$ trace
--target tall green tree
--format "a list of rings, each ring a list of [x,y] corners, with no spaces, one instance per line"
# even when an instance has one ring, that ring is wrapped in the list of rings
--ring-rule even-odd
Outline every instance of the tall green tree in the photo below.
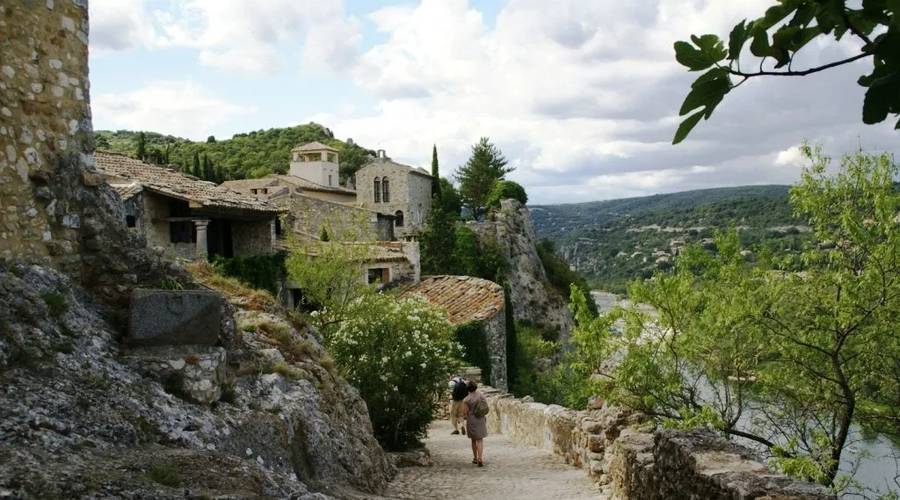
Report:
[[[621,337],[593,331],[595,360],[588,373],[598,373],[608,399],[637,408],[676,426],[712,425],[724,433],[748,439],[768,448],[775,464],[786,473],[844,490],[854,484],[840,470],[854,425],[896,434],[900,402],[900,338],[896,333],[896,318],[900,312],[900,226],[896,222],[900,198],[894,182],[900,171],[889,155],[856,154],[844,158],[838,175],[828,175],[829,160],[816,149],[803,147],[811,163],[790,195],[797,214],[808,220],[819,243],[803,251],[804,271],[788,272],[745,263],[736,231],[719,235],[714,256],[698,247],[689,249],[678,259],[674,273],[657,273],[655,279],[633,285],[629,295],[634,302],[653,305],[659,316],[652,319],[636,308],[625,312],[628,327]],[[598,362],[616,351],[625,353],[621,363],[611,371]]]
[[[431,170],[432,180],[432,198],[439,198],[441,193],[441,188],[438,158],[437,154],[436,145],[437,144],[433,145],[432,158]]]
[[[214,175],[213,166],[211,159],[204,153],[202,161],[202,177],[204,180],[211,181]]]
[[[192,167],[190,171],[191,175],[192,175],[198,178],[202,178],[202,171],[200,162],[199,151],[194,151],[192,159]]]
[[[688,115],[677,129],[672,143],[680,143],[702,119],[708,119],[725,95],[749,79],[760,77],[793,77],[804,76],[862,60],[871,61],[871,73],[859,76],[858,83],[866,89],[862,110],[862,121],[868,125],[886,120],[888,114],[900,115],[900,23],[897,18],[900,3],[890,0],[864,0],[850,5],[844,0],[781,0],[765,11],[764,16],[749,22],[743,20],[733,28],[726,42],[714,34],[692,35],[691,42],[677,41],[674,45],[676,60],[690,71],[705,71],[693,84],[679,111],[680,116]],[[846,37],[855,39],[858,47],[852,55],[807,68],[797,69],[792,64],[797,53],[812,42],[827,38],[841,40]],[[754,61],[742,56],[749,41],[749,53],[759,59]],[[766,67],[767,60],[775,63],[770,67]],[[900,120],[895,128],[900,129]]]
[[[456,177],[460,185],[459,191],[463,203],[471,210],[476,218],[480,217],[485,211],[487,198],[497,181],[503,179],[507,173],[512,172],[515,168],[507,166],[507,161],[500,149],[490,142],[489,138],[483,137],[472,148],[472,152],[468,161],[457,170]]]
[[[146,140],[146,134],[142,131],[138,133],[136,141],[136,149],[135,154],[138,159],[143,161],[147,157]]]
[[[427,220],[426,228],[420,235],[422,273],[431,275],[440,274],[447,274],[452,273],[456,243],[456,233],[455,226],[456,218],[438,205],[430,213]]]

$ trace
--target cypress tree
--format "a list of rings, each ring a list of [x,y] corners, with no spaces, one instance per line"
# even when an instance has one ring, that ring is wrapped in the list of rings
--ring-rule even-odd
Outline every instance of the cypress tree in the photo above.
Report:
[[[201,178],[202,174],[199,155],[197,151],[194,151],[193,156],[192,168],[190,172],[194,177]]]
[[[146,138],[145,134],[142,130],[137,136],[136,155],[138,159],[143,161],[147,155],[146,146]]]
[[[209,158],[206,154],[204,154],[202,164],[203,162],[203,174],[201,178],[208,181],[212,179],[213,174],[212,167],[212,163]]]
[[[432,198],[439,199],[441,195],[441,187],[439,171],[439,166],[437,154],[436,145],[433,145],[432,163],[431,167],[432,183]]]

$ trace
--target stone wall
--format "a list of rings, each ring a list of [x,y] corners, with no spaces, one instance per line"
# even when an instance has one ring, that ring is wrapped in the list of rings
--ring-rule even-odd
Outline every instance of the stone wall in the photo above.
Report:
[[[783,500],[833,499],[833,495],[824,487],[795,480],[771,471],[748,449],[730,442],[707,430],[684,431],[658,430],[642,415],[619,408],[608,406],[597,410],[577,411],[558,406],[533,402],[530,398],[519,399],[490,387],[481,387],[489,402],[488,433],[501,433],[515,443],[542,448],[555,454],[567,463],[583,469],[612,498],[658,500],[677,498],[710,499],[734,499],[777,498]]]
[[[491,384],[499,389],[508,390],[507,357],[506,318],[505,309],[502,309],[492,317],[482,322],[488,353],[490,357],[491,379]]]
[[[274,253],[275,231],[275,225],[274,220],[266,220],[262,221],[231,221],[232,232],[233,252],[235,256],[249,256],[268,255]]]
[[[293,229],[302,234],[318,237],[323,225],[328,229],[330,236],[334,239],[342,239],[341,235],[352,235],[351,239],[364,241],[373,240],[391,240],[393,235],[392,224],[389,219],[380,218],[376,212],[331,201],[324,200],[304,195],[291,194],[289,198],[278,200],[279,204],[289,210]]]
[[[574,318],[568,307],[568,298],[563,296],[550,284],[536,249],[537,239],[528,209],[516,200],[508,199],[501,201],[501,208],[491,213],[488,220],[480,222],[470,222],[466,225],[475,232],[481,242],[488,241],[497,245],[507,264],[507,270],[504,276],[508,285],[514,318],[518,321],[526,321],[559,332],[559,339],[565,343],[574,327]]]
[[[416,230],[423,224],[431,210],[431,177],[411,172],[411,167],[394,163],[389,158],[379,158],[366,165],[356,173],[357,203],[361,206],[385,214],[394,215],[399,211],[403,213],[403,226],[395,226],[395,235],[403,236]],[[382,179],[386,177],[389,181],[389,202],[380,201],[376,203],[374,196],[374,178]]]

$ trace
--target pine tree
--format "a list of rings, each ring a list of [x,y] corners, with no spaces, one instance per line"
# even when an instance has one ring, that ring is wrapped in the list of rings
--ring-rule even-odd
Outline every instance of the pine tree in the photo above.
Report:
[[[472,154],[466,164],[460,167],[455,176],[460,184],[459,192],[464,204],[472,210],[474,216],[478,218],[484,213],[487,198],[497,181],[504,179],[505,175],[515,169],[507,166],[507,161],[500,150],[487,137],[483,137],[472,148]]]
[[[439,171],[439,166],[436,145],[433,145],[432,163],[431,167],[432,183],[432,198],[439,199],[441,195],[441,187]]]
[[[146,134],[142,131],[137,135],[136,155],[138,159],[143,161],[147,157],[146,144]]]

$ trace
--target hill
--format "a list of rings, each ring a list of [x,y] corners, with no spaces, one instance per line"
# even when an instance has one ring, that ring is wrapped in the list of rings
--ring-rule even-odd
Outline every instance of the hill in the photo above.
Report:
[[[808,228],[793,215],[788,199],[789,186],[767,185],[707,189],[632,198],[573,204],[531,206],[532,217],[538,237],[552,241],[562,255],[597,288],[622,293],[628,281],[649,277],[655,269],[669,267],[685,245],[695,243],[715,251],[712,239],[716,231],[733,227],[737,228],[745,247],[772,253],[782,259],[794,257],[809,238]]]
[[[271,173],[286,173],[289,164],[291,148],[304,143],[318,141],[336,148],[341,154],[341,180],[349,179],[374,151],[335,138],[331,130],[319,124],[310,123],[293,127],[275,128],[236,134],[229,139],[219,140],[211,136],[203,142],[158,133],[122,130],[114,131],[99,130],[94,133],[95,146],[99,149],[122,153],[135,157],[139,156],[141,133],[144,138],[144,160],[152,163],[176,165],[179,169],[205,179],[220,182],[226,180],[261,177]],[[205,161],[209,161],[209,167],[204,170]]]

